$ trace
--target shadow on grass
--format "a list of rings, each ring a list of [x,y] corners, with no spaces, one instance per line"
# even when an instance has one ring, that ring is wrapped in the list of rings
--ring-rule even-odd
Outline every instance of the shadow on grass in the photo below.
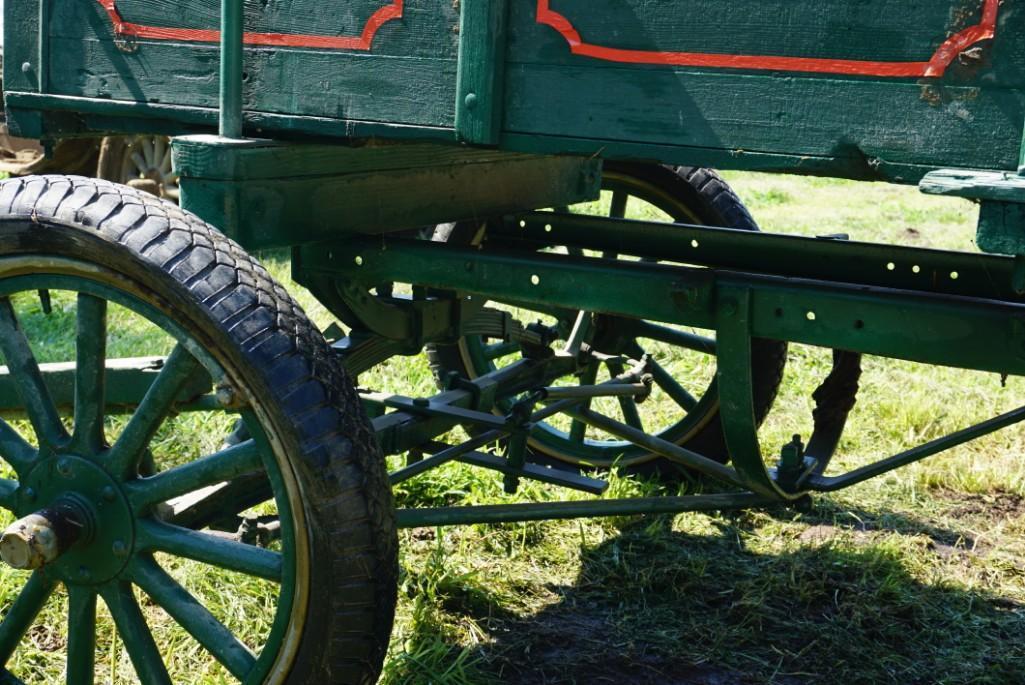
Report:
[[[502,610],[502,597],[489,597],[487,578],[467,577],[457,593],[446,593],[443,610],[451,616],[469,618],[484,631],[479,649],[463,650],[450,645],[448,659],[464,659],[457,678],[401,679],[392,682],[549,684],[554,683],[593,683],[689,685],[716,685],[844,683],[899,683],[906,685],[953,683],[1008,685],[1025,682],[1025,607],[985,592],[919,581],[911,567],[923,559],[912,559],[885,538],[861,545],[832,540],[800,542],[792,552],[764,555],[748,548],[753,527],[741,516],[719,521],[719,535],[697,536],[670,531],[668,520],[645,520],[623,529],[619,536],[583,551],[581,571],[572,586],[555,588],[559,600],[532,616],[521,617]],[[918,534],[930,526],[905,517],[894,523]],[[438,646],[438,632],[413,636]]]

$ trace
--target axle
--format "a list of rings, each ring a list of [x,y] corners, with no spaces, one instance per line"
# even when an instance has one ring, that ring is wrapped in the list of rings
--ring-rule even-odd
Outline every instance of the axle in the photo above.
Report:
[[[54,562],[77,541],[88,536],[91,527],[89,514],[86,506],[69,497],[59,501],[52,506],[28,515],[16,521],[7,528],[0,539],[0,558],[11,567],[20,570],[36,570]]]

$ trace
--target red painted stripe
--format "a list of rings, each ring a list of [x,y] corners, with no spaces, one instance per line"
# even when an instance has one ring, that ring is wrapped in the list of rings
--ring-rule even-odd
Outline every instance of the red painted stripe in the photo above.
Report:
[[[554,28],[568,42],[572,54],[618,63],[664,65],[754,70],[800,72],[862,76],[893,77],[941,77],[959,53],[982,41],[995,37],[1000,0],[984,0],[983,13],[980,23],[953,36],[943,43],[928,61],[896,62],[754,55],[738,55],[634,50],[613,48],[585,42],[570,20],[550,8],[550,0],[537,0],[537,23]]]
[[[370,51],[375,35],[385,23],[402,18],[404,9],[404,0],[392,0],[391,4],[376,11],[367,22],[359,36],[351,37],[269,33],[246,33],[244,38],[246,45]],[[145,39],[190,42],[216,43],[220,41],[220,32],[216,30],[206,30],[148,26],[124,21],[116,6],[116,0],[97,0],[106,11],[114,26],[115,34]]]

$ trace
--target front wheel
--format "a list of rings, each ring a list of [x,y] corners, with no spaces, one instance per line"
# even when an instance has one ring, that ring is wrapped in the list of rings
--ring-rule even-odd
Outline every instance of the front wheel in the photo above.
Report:
[[[8,512],[0,553],[9,566],[1,572],[0,660],[4,682],[94,683],[132,670],[144,685],[187,682],[372,683],[380,672],[394,612],[397,542],[384,465],[351,381],[300,308],[257,262],[217,231],[168,202],[107,182],[56,176],[18,179],[0,184],[0,383],[10,391],[0,423],[0,506]],[[223,439],[240,419],[251,439],[229,447]],[[41,315],[35,292],[52,292],[53,315]]]

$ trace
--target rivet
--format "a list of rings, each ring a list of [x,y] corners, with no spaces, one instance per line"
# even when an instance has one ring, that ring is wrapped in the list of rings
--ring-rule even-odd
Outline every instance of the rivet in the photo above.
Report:
[[[36,493],[34,489],[30,487],[26,487],[23,492],[23,496],[25,500],[30,502],[36,500]]]
[[[808,311],[806,315],[806,316],[809,321],[815,321],[817,317],[814,311]]]
[[[531,283],[535,286],[539,285],[540,283],[540,277],[536,274],[531,276]]]
[[[27,73],[26,74],[31,72],[33,68],[31,63],[27,61],[22,64],[21,68],[23,73]]]
[[[105,501],[110,502],[114,501],[116,497],[116,492],[112,486],[107,486],[102,489],[101,494],[102,497]]]
[[[112,544],[112,552],[115,556],[119,557],[123,557],[127,556],[129,551],[128,546],[124,541],[120,540],[115,540]]]
[[[477,105],[478,98],[476,94],[471,92],[466,95],[464,101],[465,107],[469,110],[475,109]]]
[[[354,260],[354,262],[357,266],[361,266],[364,264],[364,260],[362,256],[356,256]]]
[[[58,474],[64,477],[70,477],[72,474],[72,463],[67,459],[59,459],[56,465],[56,469]]]

